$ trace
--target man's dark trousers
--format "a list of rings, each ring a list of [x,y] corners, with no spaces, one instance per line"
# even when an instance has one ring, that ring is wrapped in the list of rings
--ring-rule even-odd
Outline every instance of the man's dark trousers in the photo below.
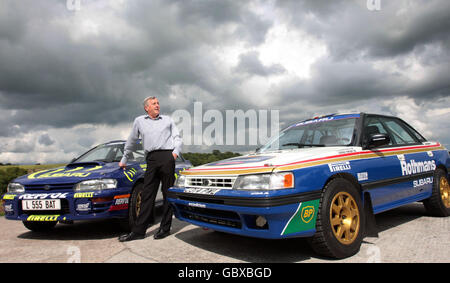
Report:
[[[135,221],[135,225],[132,227],[132,231],[138,234],[145,234],[147,228],[152,216],[154,219],[154,207],[160,181],[164,200],[163,205],[163,214],[160,226],[160,229],[165,232],[169,232],[172,221],[173,210],[167,199],[167,189],[174,185],[175,177],[175,161],[171,150],[157,150],[148,153],[146,158],[147,164],[147,168],[144,177],[144,186],[141,197],[141,205],[140,212]]]

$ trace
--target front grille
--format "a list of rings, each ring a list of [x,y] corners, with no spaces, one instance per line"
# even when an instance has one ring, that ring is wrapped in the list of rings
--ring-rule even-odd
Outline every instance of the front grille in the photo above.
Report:
[[[73,183],[62,183],[60,184],[47,184],[29,185],[25,185],[25,190],[28,191],[32,191],[43,190],[47,191],[60,190],[72,190],[75,184]]]
[[[182,217],[192,220],[213,224],[223,226],[239,229],[242,227],[241,219],[237,213],[230,211],[218,210],[198,207],[194,207],[178,204],[177,203],[177,208],[178,208]]]
[[[187,177],[186,180],[186,187],[205,188],[229,189],[232,189],[235,181],[237,177],[231,177],[226,176],[222,177]]]

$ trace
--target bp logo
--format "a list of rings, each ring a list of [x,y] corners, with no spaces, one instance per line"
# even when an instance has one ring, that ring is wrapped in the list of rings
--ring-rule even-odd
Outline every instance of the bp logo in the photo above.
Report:
[[[281,234],[283,235],[287,235],[304,231],[315,229],[316,223],[315,219],[316,217],[316,211],[319,205],[320,199],[316,199],[302,203],[300,203],[299,207],[284,228]]]
[[[314,207],[315,206],[306,206],[302,208],[301,214],[301,218],[304,223],[308,223],[313,219],[315,210]]]

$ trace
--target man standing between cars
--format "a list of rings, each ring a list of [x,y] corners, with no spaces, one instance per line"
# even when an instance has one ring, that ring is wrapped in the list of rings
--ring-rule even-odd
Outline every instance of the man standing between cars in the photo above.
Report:
[[[160,181],[162,185],[163,199],[163,216],[160,224],[160,228],[154,236],[155,240],[164,238],[170,234],[170,230],[173,212],[172,208],[167,200],[167,189],[172,186],[175,180],[175,160],[181,151],[182,141],[179,132],[170,116],[160,115],[160,107],[158,99],[153,96],[144,99],[144,108],[147,114],[137,117],[134,121],[133,128],[125,146],[125,151],[119,166],[125,170],[127,161],[140,135],[142,139],[142,143],[146,156],[147,168],[144,177],[144,187],[142,193],[142,199],[139,213],[136,218],[130,233],[120,236],[119,241],[124,242],[144,238],[148,223],[153,215],[155,201]]]

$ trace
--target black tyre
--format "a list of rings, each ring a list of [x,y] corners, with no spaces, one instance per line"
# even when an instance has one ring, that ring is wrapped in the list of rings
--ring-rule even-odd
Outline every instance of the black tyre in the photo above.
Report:
[[[434,172],[433,181],[432,196],[428,199],[423,202],[424,206],[428,213],[434,216],[445,217],[450,215],[450,187],[448,178],[446,172],[439,168]]]
[[[130,231],[134,224],[140,212],[142,197],[143,184],[144,183],[141,182],[137,183],[133,190],[129,200],[128,217],[123,219],[118,220],[122,230],[129,231]]]
[[[142,191],[144,190],[144,186],[142,182],[138,182],[135,186],[132,192],[129,200],[128,217],[123,219],[120,219],[119,222],[122,230],[130,231],[134,225],[139,214],[140,214],[142,202]],[[147,225],[150,226],[155,223],[155,215],[156,209],[153,214],[149,220]]]
[[[57,221],[43,222],[45,221],[23,221],[23,225],[28,229],[35,232],[43,232],[48,231],[54,228],[57,223]]]
[[[362,202],[358,191],[350,181],[341,178],[337,178],[330,181],[323,189],[316,224],[316,234],[307,241],[316,253],[327,257],[340,258],[345,258],[356,254],[359,250],[364,236],[365,222],[364,212]]]

